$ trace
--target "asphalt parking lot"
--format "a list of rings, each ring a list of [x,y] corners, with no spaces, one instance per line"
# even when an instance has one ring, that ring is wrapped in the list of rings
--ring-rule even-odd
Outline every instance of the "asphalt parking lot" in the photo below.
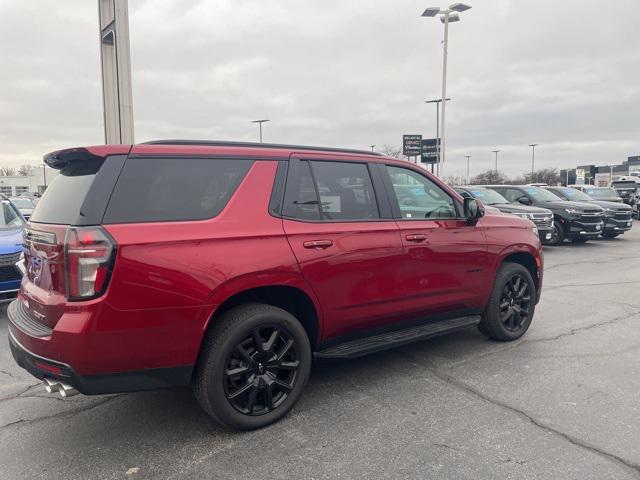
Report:
[[[0,320],[0,479],[214,478],[218,479],[343,478],[534,479],[640,479],[640,295],[640,226],[632,231],[618,239],[545,249],[545,289],[530,331],[520,341],[508,344],[492,342],[472,330],[349,362],[315,365],[307,391],[291,415],[276,425],[251,433],[233,433],[217,427],[201,412],[188,389],[95,397],[77,396],[66,400],[47,394],[39,383],[14,364],[6,339],[7,321],[3,308]]]

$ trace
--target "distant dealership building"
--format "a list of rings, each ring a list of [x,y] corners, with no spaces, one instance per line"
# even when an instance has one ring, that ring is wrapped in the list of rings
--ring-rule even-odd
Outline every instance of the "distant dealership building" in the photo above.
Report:
[[[581,184],[591,184],[599,186],[608,186],[611,181],[635,172],[640,172],[640,155],[636,156],[631,156],[621,164],[615,165],[598,166],[592,165],[581,165],[574,169],[569,169],[560,171],[562,185]]]
[[[0,176],[0,194],[8,196],[17,196],[24,192],[37,193],[43,193],[54,177],[58,175],[58,170],[53,169],[41,166],[34,170],[32,174],[27,176]]]

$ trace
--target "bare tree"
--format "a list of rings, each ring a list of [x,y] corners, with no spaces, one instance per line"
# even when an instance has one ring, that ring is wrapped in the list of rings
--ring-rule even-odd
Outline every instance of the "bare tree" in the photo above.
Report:
[[[466,178],[465,176],[457,175],[447,175],[443,177],[444,182],[448,184],[448,185],[457,186],[464,185],[468,182],[466,182]]]
[[[16,173],[16,169],[12,167],[2,166],[0,166],[0,176],[14,176]]]
[[[23,164],[18,168],[17,173],[20,176],[28,176],[32,175],[35,169],[34,165],[27,164]]]
[[[379,152],[386,156],[401,159],[406,159],[406,157],[402,154],[402,150],[401,148],[390,145],[384,144],[379,150]]]
[[[559,172],[557,168],[545,168],[533,172],[533,177],[531,172],[525,173],[523,175],[524,183],[545,183],[549,185],[556,185],[560,183],[560,176]]]
[[[490,169],[477,175],[472,178],[470,182],[472,185],[495,184],[503,184],[510,183],[511,180],[503,173],[494,169]]]

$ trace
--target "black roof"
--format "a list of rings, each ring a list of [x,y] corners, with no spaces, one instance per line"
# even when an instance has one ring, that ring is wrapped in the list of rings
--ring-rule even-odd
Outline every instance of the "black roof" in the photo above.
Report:
[[[221,146],[251,148],[275,148],[301,150],[326,151],[330,152],[353,153],[379,156],[383,156],[381,153],[364,150],[339,148],[310,146],[283,144],[260,143],[254,142],[215,141],[209,140],[195,140],[173,139],[167,140],[156,140],[139,143],[143,145],[183,145],[206,146]]]

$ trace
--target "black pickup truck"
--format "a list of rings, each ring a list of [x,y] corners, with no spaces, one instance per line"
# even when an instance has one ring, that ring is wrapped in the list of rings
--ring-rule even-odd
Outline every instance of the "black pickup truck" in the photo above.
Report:
[[[524,205],[520,203],[511,203],[503,197],[497,192],[488,188],[476,186],[458,186],[453,188],[464,197],[475,198],[479,199],[484,205],[488,205],[497,208],[500,212],[511,214],[531,220],[537,227],[540,240],[544,244],[552,241],[553,231],[553,212],[545,208]]]
[[[600,206],[604,211],[604,225],[602,231],[602,236],[606,238],[613,238],[631,229],[632,227],[632,207],[622,203],[617,203],[606,201],[596,200],[585,193],[576,189],[567,187],[544,187],[548,190],[563,200],[585,202]]]
[[[525,185],[491,185],[486,187],[498,192],[510,202],[550,209],[554,215],[552,239],[547,243],[551,245],[561,245],[566,237],[574,243],[582,243],[600,236],[604,225],[604,210],[600,207],[591,203],[566,201],[562,200],[552,193],[543,188]]]

